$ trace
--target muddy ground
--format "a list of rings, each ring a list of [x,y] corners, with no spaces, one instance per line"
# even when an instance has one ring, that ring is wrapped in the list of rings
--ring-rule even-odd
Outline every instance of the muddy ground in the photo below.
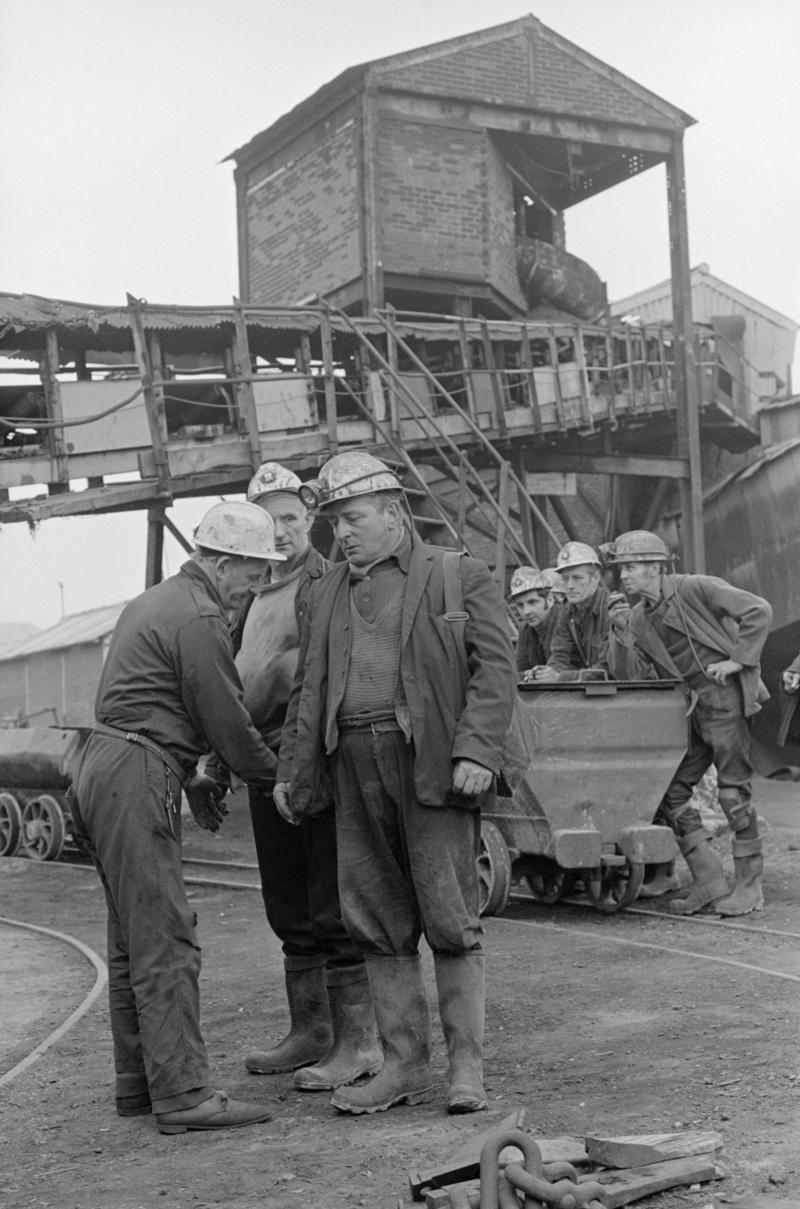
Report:
[[[282,1035],[286,1016],[279,947],[267,929],[258,892],[192,888],[203,947],[202,1001],[204,1029],[217,1085],[240,1097],[267,1101],[275,1109],[272,1123],[230,1132],[161,1137],[151,1117],[120,1120],[114,1113],[111,1045],[104,996],[58,1043],[0,1091],[0,1204],[5,1209],[149,1209],[153,1205],[340,1209],[408,1205],[407,1171],[445,1158],[469,1136],[524,1105],[540,1135],[661,1132],[681,1127],[717,1130],[723,1137],[727,1178],[693,1192],[686,1188],[642,1202],[656,1209],[704,1209],[754,1193],[800,1200],[800,1007],[800,786],[762,781],[757,789],[767,832],[766,910],[741,921],[761,934],[644,915],[604,916],[582,907],[545,908],[515,901],[504,917],[485,921],[490,974],[487,1010],[486,1063],[489,1112],[449,1119],[439,1094],[430,1104],[356,1119],[336,1114],[323,1095],[295,1093],[289,1076],[253,1077],[243,1069],[244,1054]],[[54,940],[0,925],[0,1076],[67,1017],[91,988],[95,973],[79,953]],[[43,865],[16,858],[0,862],[0,915],[68,932],[103,955],[105,906],[94,871],[72,865]],[[241,801],[217,838],[186,824],[185,849],[192,855],[254,860]],[[435,1019],[435,1070],[444,1079],[444,1045]],[[730,872],[729,836],[718,840]],[[433,991],[432,966],[425,956],[429,990]],[[795,932],[794,939],[771,935],[768,930]]]

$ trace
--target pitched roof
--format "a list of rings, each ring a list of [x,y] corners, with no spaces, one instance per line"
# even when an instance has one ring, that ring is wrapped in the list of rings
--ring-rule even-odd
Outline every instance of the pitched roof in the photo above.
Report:
[[[453,95],[452,75],[436,71],[445,58],[486,53],[492,44],[525,36],[532,47],[535,96],[526,91],[525,108],[540,111],[612,119],[615,96],[620,104],[619,120],[666,129],[682,129],[695,122],[691,116],[542,24],[535,16],[529,14],[513,21],[347,68],[239,148],[227,155],[226,160],[242,161],[253,160],[287,140],[358,93],[369,80],[423,92]],[[487,98],[485,89],[476,99],[502,102],[508,79],[500,70],[491,82],[494,95]],[[563,81],[565,71],[569,74],[571,96],[565,99]]]
[[[78,613],[65,617],[55,625],[28,638],[11,648],[0,653],[0,662],[16,659],[42,652],[61,649],[72,646],[89,644],[100,641],[112,631],[121,612],[127,601]]]

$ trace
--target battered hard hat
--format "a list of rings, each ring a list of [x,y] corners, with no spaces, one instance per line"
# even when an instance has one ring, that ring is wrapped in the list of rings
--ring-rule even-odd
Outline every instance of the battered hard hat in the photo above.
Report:
[[[277,462],[266,462],[261,465],[248,484],[247,493],[247,500],[255,503],[269,495],[279,493],[287,493],[298,495],[302,482],[297,475]]]
[[[650,531],[634,530],[621,534],[608,548],[607,560],[612,566],[624,562],[669,562],[671,558],[670,552],[662,539]]]
[[[557,592],[563,590],[563,582],[556,568],[549,567],[544,569],[539,573],[543,581],[543,586],[547,586],[551,590]]]
[[[273,519],[262,509],[251,502],[230,501],[216,504],[209,509],[200,522],[194,534],[195,546],[217,553],[233,555],[237,557],[264,560],[285,561],[287,556],[275,550],[275,532]]]
[[[336,454],[322,466],[317,479],[303,485],[299,491],[300,498],[309,507],[324,508],[337,501],[388,491],[397,491],[402,489],[398,478],[384,463],[371,455],[355,451]]]
[[[515,570],[511,577],[509,585],[509,599],[530,591],[540,589],[540,572],[535,566],[522,565]]]
[[[556,564],[556,571],[561,572],[580,566],[588,565],[601,567],[599,556],[593,548],[581,542],[569,541],[558,553]]]

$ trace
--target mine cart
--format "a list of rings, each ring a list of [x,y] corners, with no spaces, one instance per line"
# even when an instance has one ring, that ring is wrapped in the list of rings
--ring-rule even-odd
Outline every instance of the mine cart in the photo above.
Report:
[[[65,796],[71,781],[76,760],[89,731],[51,727],[23,728],[0,729],[0,856],[11,856],[18,853],[37,860],[57,860],[71,837],[71,820]]]
[[[597,682],[519,685],[523,736],[531,757],[531,767],[512,798],[498,797],[496,807],[483,814],[479,860],[482,914],[498,914],[506,907],[513,879],[524,880],[536,900],[552,904],[580,884],[592,903],[604,913],[617,910],[635,900],[648,869],[671,860],[678,851],[671,828],[652,824],[655,812],[688,747],[688,725],[685,689],[681,681]]]

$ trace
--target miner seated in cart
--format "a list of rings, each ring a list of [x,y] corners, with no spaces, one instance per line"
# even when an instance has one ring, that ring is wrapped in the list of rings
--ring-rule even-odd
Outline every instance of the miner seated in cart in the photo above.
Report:
[[[545,663],[533,667],[531,677],[525,677],[534,683],[555,683],[607,678],[608,674],[609,593],[602,578],[600,557],[593,548],[581,542],[570,541],[558,553],[556,568],[563,585],[566,601],[560,612],[553,634],[549,655]]]

